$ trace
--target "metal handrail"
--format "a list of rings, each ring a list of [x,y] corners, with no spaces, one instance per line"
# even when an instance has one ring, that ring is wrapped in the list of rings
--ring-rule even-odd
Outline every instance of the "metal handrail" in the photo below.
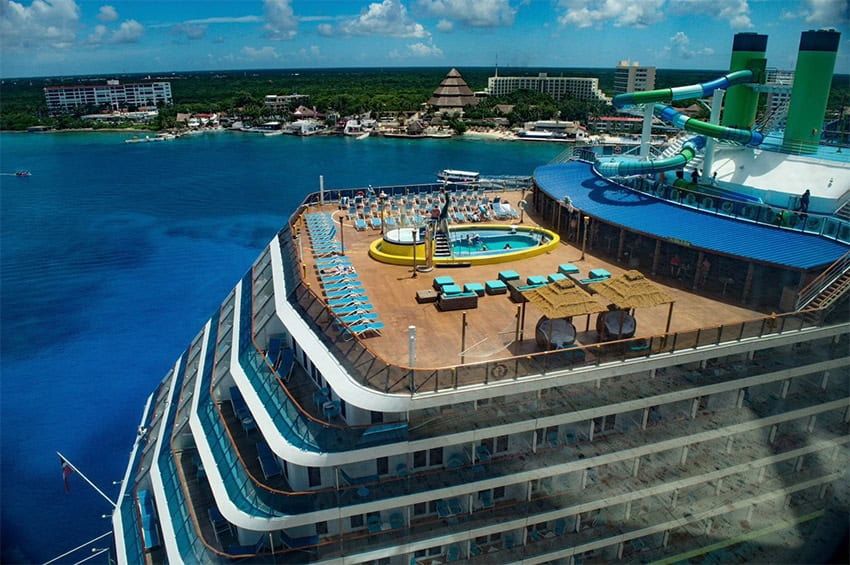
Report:
[[[807,306],[818,296],[822,293],[839,278],[850,271],[850,250],[814,279],[800,291],[798,292],[795,304],[795,310],[799,311]],[[850,285],[850,281],[846,286]]]

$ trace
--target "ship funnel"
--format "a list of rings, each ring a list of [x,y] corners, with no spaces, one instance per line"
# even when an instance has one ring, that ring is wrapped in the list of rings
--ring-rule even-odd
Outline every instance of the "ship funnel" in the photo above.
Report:
[[[734,36],[730,66],[730,71],[750,70],[753,74],[753,83],[765,83],[766,60],[765,55],[768,36],[755,33],[739,33]],[[724,110],[721,124],[728,127],[748,129],[754,124],[758,105],[759,93],[745,85],[737,85],[729,88],[725,97]]]
[[[801,36],[794,80],[783,141],[783,150],[796,153],[814,153],[818,147],[831,85],[840,37],[840,33],[834,30],[804,31]]]

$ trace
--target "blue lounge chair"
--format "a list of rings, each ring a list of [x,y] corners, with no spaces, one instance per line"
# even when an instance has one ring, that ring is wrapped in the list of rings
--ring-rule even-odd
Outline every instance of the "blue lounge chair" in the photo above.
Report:
[[[339,318],[342,322],[348,325],[356,325],[361,322],[365,323],[371,320],[378,320],[378,314],[373,312],[369,313],[359,313],[343,316]]]
[[[360,218],[357,218],[354,223],[355,229],[359,231],[361,231],[366,230],[368,226],[367,225],[364,219]]]
[[[256,424],[239,389],[235,386],[230,387],[231,403],[234,413],[241,424],[246,433],[256,429]]]
[[[348,289],[334,290],[326,293],[327,299],[351,298],[360,297],[366,300],[368,300],[362,288],[357,288],[353,289],[349,288]]]
[[[369,313],[372,309],[372,304],[349,304],[351,305],[339,306],[330,306],[333,313],[339,316],[351,315],[356,313],[360,313],[364,314]]]
[[[387,228],[396,228],[398,224],[394,217],[392,216],[387,216],[385,219],[385,223]]]
[[[344,294],[340,297],[328,300],[328,305],[332,307],[355,306],[365,305],[370,303],[370,299],[364,293],[360,293],[350,296]]]
[[[324,289],[327,291],[334,291],[346,289],[357,289],[362,287],[362,282],[358,280],[352,280],[348,281],[325,285]]]
[[[321,266],[320,268],[327,266],[333,267],[340,266],[347,266],[351,264],[351,260],[349,257],[341,256],[339,257],[317,258],[315,262],[317,266]]]
[[[384,328],[384,324],[381,322],[369,322],[365,323],[348,326],[348,331],[353,333],[355,335],[359,336],[364,334],[373,333],[380,335],[380,330]]]
[[[370,224],[373,229],[380,229],[382,224],[381,219],[377,217],[374,217],[370,218]]]
[[[281,469],[278,461],[275,455],[274,455],[265,441],[261,441],[256,444],[258,454],[258,458],[265,480],[281,474]]]
[[[373,514],[368,517],[367,522],[367,527],[370,533],[379,533],[382,529],[383,523],[381,518],[379,514]]]
[[[389,518],[390,525],[392,529],[400,529],[404,527],[404,519],[401,513],[393,513]]]

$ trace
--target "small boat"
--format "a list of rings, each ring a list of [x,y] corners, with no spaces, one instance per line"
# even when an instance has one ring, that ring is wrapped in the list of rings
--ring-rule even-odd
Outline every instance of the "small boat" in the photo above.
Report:
[[[15,172],[15,176],[22,177],[27,177],[31,176],[31,172],[27,170],[19,170]]]
[[[369,131],[367,131],[357,136],[356,139],[361,140],[369,137],[371,132]]]
[[[436,175],[439,182],[464,183],[477,183],[480,179],[480,173],[478,172],[446,169],[441,171]]]

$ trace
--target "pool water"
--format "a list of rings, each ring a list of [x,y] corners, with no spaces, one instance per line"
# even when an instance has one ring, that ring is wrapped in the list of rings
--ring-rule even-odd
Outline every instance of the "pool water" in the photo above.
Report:
[[[484,255],[497,254],[536,247],[541,244],[541,239],[545,239],[542,233],[525,231],[514,231],[508,228],[504,229],[495,229],[477,230],[473,228],[452,230],[451,238],[453,251],[455,256]]]

